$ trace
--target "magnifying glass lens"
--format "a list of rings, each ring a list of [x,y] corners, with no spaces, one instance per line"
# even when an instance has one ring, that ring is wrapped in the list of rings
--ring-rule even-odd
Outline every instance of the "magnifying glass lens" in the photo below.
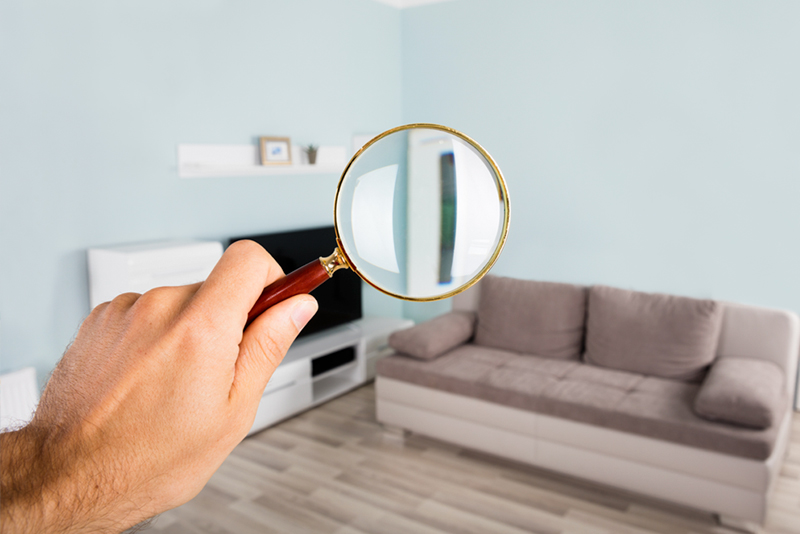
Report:
[[[398,131],[372,142],[353,161],[343,176],[337,194],[335,213],[337,233],[350,265],[367,282],[388,294],[409,300],[432,300],[446,297],[478,279],[494,260],[504,237],[507,218],[504,190],[496,168],[477,146],[446,130],[430,128],[411,128]]]
[[[247,325],[269,307],[291,296],[311,291],[340,269],[349,267],[368,283],[384,293],[406,300],[427,301],[446,298],[464,290],[479,280],[495,262],[505,242],[509,220],[507,191],[501,173],[489,155],[478,144],[459,132],[442,126],[427,124],[412,124],[390,130],[374,138],[350,161],[339,183],[335,200],[334,221],[338,242],[333,254],[310,263],[276,281],[265,289],[248,315]]]

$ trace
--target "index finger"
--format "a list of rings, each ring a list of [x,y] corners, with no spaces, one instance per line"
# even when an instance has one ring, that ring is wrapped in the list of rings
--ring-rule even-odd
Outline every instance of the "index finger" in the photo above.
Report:
[[[247,315],[266,286],[284,275],[282,269],[267,251],[257,243],[247,240],[241,240],[233,243],[229,246],[193,299],[192,305],[197,307],[201,312],[213,318],[226,317],[235,317],[243,330],[247,319]]]

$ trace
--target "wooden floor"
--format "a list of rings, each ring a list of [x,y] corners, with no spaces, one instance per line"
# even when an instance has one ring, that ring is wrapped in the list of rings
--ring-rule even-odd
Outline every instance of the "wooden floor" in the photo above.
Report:
[[[415,435],[403,437],[382,430],[374,415],[374,390],[371,384],[242,441],[196,499],[157,518],[144,532],[176,534],[192,533],[237,534],[290,533],[476,533],[716,533],[735,532],[717,525],[711,515],[480,454]],[[793,441],[772,501],[764,533],[800,533],[800,414],[795,414]]]

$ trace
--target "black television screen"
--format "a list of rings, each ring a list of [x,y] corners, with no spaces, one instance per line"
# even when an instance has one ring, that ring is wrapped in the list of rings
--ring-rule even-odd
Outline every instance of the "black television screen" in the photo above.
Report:
[[[286,232],[236,237],[231,239],[231,243],[243,239],[250,239],[260,244],[273,256],[284,272],[288,273],[318,258],[330,255],[336,246],[336,236],[333,226],[323,227]],[[300,336],[311,334],[358,319],[362,317],[362,308],[361,279],[350,270],[338,270],[333,277],[311,292],[319,304],[319,310],[302,331]]]

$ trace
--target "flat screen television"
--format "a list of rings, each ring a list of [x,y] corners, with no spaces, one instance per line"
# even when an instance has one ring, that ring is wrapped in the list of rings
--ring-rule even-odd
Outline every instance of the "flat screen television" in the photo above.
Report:
[[[336,237],[333,225],[287,232],[242,236],[231,239],[231,243],[243,239],[250,239],[260,244],[273,256],[284,272],[288,273],[320,257],[330,255],[336,245]],[[350,270],[339,270],[333,277],[311,292],[320,305],[317,313],[301,332],[300,336],[307,335],[356,320],[362,317],[362,283],[360,278]]]

